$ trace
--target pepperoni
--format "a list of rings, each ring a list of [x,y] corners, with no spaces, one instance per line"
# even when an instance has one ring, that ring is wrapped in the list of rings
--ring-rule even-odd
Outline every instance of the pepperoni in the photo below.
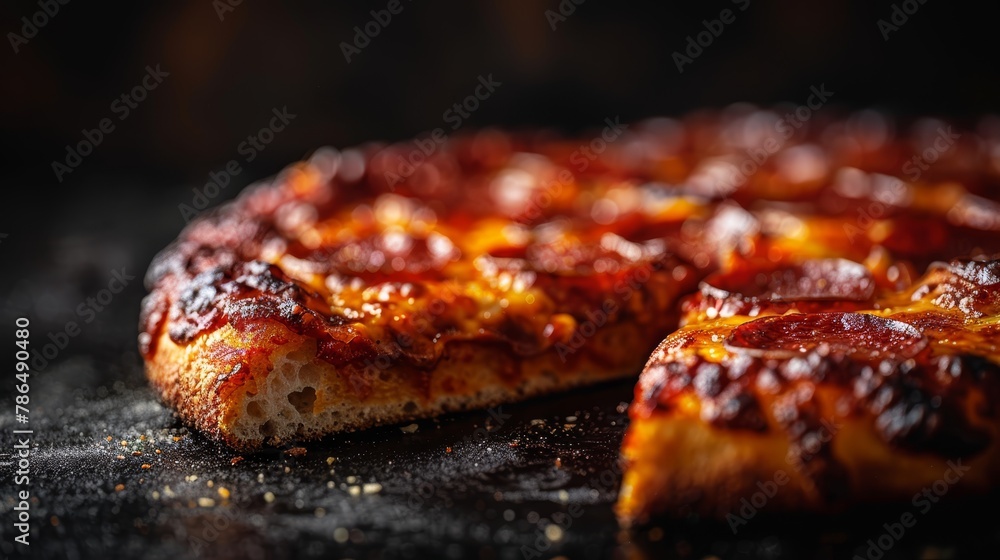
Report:
[[[781,359],[816,350],[823,354],[842,354],[865,359],[881,358],[885,359],[913,357],[926,346],[927,340],[916,328],[909,324],[872,315],[857,313],[814,313],[763,317],[740,325],[730,334],[725,344],[727,348],[761,357]]]
[[[861,264],[844,259],[814,259],[795,265],[757,273],[751,278],[753,271],[712,275],[701,283],[702,296],[719,299],[737,298],[744,299],[754,299],[770,302],[813,301],[819,300],[868,301],[874,293],[875,282],[870,272]]]

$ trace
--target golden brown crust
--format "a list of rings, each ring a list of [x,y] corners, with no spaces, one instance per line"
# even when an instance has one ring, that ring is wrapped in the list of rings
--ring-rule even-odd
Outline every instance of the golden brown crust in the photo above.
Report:
[[[186,345],[177,345],[165,333],[147,363],[147,375],[169,404],[187,421],[208,436],[241,450],[252,450],[265,443],[276,445],[289,441],[314,439],[333,433],[429,417],[448,412],[489,407],[578,386],[633,375],[651,343],[649,336],[628,323],[606,327],[589,342],[596,349],[573,360],[571,370],[555,350],[527,358],[515,357],[504,345],[461,340],[450,344],[425,385],[412,383],[412,373],[390,365],[347,373],[316,356],[316,340],[292,332],[279,323],[264,321],[243,332],[227,325]],[[287,341],[281,345],[266,343],[277,336]]]

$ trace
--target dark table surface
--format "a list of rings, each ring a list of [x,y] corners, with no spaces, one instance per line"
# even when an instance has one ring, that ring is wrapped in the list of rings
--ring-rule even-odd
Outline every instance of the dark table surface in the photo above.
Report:
[[[30,472],[32,539],[30,549],[13,548],[14,430],[12,379],[0,384],[0,546],[4,557],[81,558],[451,558],[768,558],[993,558],[1000,542],[1000,514],[989,496],[977,503],[957,503],[944,497],[882,555],[866,554],[868,539],[877,539],[911,504],[866,510],[834,518],[756,516],[735,535],[726,523],[694,520],[665,520],[634,534],[618,529],[612,509],[621,477],[615,461],[627,421],[625,407],[632,397],[632,379],[517,404],[418,422],[413,434],[394,426],[330,438],[293,451],[288,448],[241,456],[186,430],[146,387],[135,342],[141,276],[154,252],[175,236],[183,224],[175,205],[186,196],[182,189],[151,195],[124,186],[93,197],[85,189],[45,216],[45,236],[29,239],[33,232],[15,229],[0,245],[0,258],[8,269],[3,286],[0,337],[13,342],[14,317],[30,317],[33,349],[40,349],[74,320],[81,328],[45,367],[31,374],[30,428],[34,430]],[[137,277],[97,313],[80,313],[79,305],[107,286],[114,270]],[[13,364],[14,346],[10,351],[4,363]]]

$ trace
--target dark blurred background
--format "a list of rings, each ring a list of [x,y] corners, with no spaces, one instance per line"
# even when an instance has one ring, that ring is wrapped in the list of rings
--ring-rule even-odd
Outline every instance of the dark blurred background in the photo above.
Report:
[[[253,163],[243,182],[270,172],[322,145],[347,146],[371,140],[399,140],[442,125],[442,111],[472,92],[479,75],[493,74],[503,87],[468,120],[464,127],[542,125],[571,131],[617,114],[626,120],[741,102],[805,101],[809,86],[826,83],[837,103],[860,107],[876,106],[904,113],[977,114],[996,110],[1000,95],[1000,75],[997,71],[996,8],[933,0],[810,2],[789,0],[629,3],[587,0],[576,6],[571,0],[401,1],[402,11],[347,64],[340,46],[372,19],[369,10],[386,8],[387,1],[358,2],[242,3],[217,14],[230,0],[132,2],[104,8],[70,1],[14,53],[9,34],[2,51],[4,84],[0,114],[13,157],[2,173],[50,193],[56,188],[79,189],[94,177],[128,177],[140,191],[158,183],[199,182],[236,155],[237,144],[265,124],[272,108],[286,106],[298,117]],[[105,116],[114,118],[117,129],[60,184],[50,165]],[[728,7],[736,19],[680,74],[671,55]],[[149,64],[171,74],[123,122],[108,108],[115,99],[139,84]],[[21,34],[22,19],[40,10],[37,1],[5,2],[0,11],[1,30]],[[919,9],[885,41],[876,21],[891,18],[894,6]],[[552,29],[545,10],[559,11],[561,4],[576,9]]]

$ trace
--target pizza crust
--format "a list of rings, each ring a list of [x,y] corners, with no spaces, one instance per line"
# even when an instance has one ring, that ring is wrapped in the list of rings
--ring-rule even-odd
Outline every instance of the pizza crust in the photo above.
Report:
[[[317,439],[326,435],[430,417],[449,412],[485,408],[575,387],[633,375],[656,341],[632,324],[606,325],[591,342],[595,347],[568,365],[554,348],[532,357],[519,358],[504,344],[470,341],[450,341],[440,361],[428,373],[427,384],[414,383],[413,372],[394,364],[383,368],[375,366],[349,372],[316,357],[316,340],[293,332],[278,322],[262,321],[242,331],[228,324],[185,345],[178,345],[162,332],[154,354],[147,362],[147,376],[181,418],[208,436],[239,450],[253,450],[262,446]],[[610,364],[606,357],[617,356]]]
[[[656,414],[633,421],[622,448],[626,467],[615,512],[623,526],[641,525],[658,516],[683,517],[691,515],[728,521],[735,529],[756,512],[774,513],[806,511],[821,514],[836,514],[858,504],[912,503],[923,490],[945,481],[954,497],[980,495],[993,490],[996,473],[1000,471],[1000,446],[995,445],[970,458],[947,458],[934,453],[912,453],[890,447],[873,431],[874,418],[837,419],[831,409],[826,411],[832,459],[844,467],[845,486],[835,502],[822,496],[829,488],[818,486],[801,464],[789,459],[788,436],[779,429],[756,433],[715,428],[693,414]],[[976,416],[976,426],[988,433],[994,441],[1000,434],[1000,420]],[[834,395],[823,399],[833,403]]]

